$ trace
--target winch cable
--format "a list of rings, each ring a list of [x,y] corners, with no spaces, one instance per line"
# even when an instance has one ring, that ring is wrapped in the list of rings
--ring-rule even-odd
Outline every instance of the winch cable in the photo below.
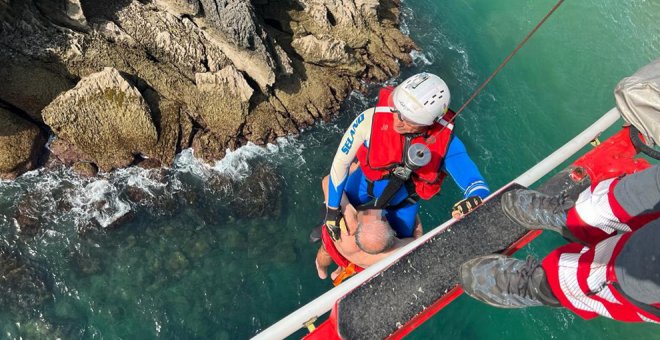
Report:
[[[561,5],[565,0],[559,0],[552,8],[538,23],[527,35],[516,47],[504,60],[495,70],[474,92],[470,97],[459,109],[451,119],[449,119],[449,122],[453,122],[458,115],[466,108],[471,101],[475,99],[478,95],[488,84],[512,58],[527,42],[545,22]]]

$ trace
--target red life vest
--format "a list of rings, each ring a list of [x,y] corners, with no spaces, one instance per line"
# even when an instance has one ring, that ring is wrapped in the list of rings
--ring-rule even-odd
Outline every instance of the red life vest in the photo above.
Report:
[[[374,181],[379,180],[390,174],[390,170],[398,166],[403,165],[405,137],[394,130],[394,115],[388,103],[394,87],[384,87],[380,91],[378,100],[373,117],[369,147],[362,145],[358,150],[357,155],[362,171],[369,180]],[[426,145],[431,152],[431,161],[426,165],[414,171],[411,177],[414,184],[416,193],[423,199],[429,199],[440,191],[441,185],[445,175],[440,169],[450,141],[453,126],[450,122],[454,114],[452,111],[448,111],[439,122],[434,122],[425,133],[412,139],[411,145],[419,143]]]

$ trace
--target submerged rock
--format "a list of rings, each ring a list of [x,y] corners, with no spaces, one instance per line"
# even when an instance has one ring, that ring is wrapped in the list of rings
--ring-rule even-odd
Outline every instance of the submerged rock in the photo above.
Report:
[[[241,218],[274,217],[279,217],[281,210],[281,201],[282,177],[277,173],[277,169],[272,165],[266,162],[262,162],[252,166],[252,174],[245,179],[235,183],[233,187],[233,195],[230,204],[232,215]]]
[[[29,319],[21,325],[18,334],[20,338],[29,339],[59,339],[63,338],[62,333],[58,327],[46,321],[39,319]]]
[[[71,260],[75,268],[75,272],[84,276],[92,275],[100,273],[103,269],[102,255],[104,256],[99,249],[87,242],[82,242],[76,245],[69,250],[68,256]]]
[[[173,276],[181,276],[182,272],[187,269],[189,265],[189,261],[183,253],[179,251],[174,251],[169,257],[167,261],[167,268]]]
[[[46,276],[18,255],[0,246],[0,303],[3,307],[3,311],[7,312],[11,315],[19,317],[26,317],[39,314],[44,303],[52,299],[52,295],[44,278]]]
[[[47,209],[45,206],[49,205],[49,200],[44,196],[42,192],[36,191],[31,191],[22,195],[18,202],[13,216],[20,235],[30,237],[36,236],[42,230],[42,226],[47,223],[46,211]]]

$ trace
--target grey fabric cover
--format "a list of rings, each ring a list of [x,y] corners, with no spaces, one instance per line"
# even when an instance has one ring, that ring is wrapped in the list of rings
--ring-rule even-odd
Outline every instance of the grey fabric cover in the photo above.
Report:
[[[653,143],[660,146],[660,57],[649,64],[643,67],[631,76],[623,79],[618,83],[614,91],[617,107],[625,120],[636,127],[643,135],[647,145],[653,146]]]

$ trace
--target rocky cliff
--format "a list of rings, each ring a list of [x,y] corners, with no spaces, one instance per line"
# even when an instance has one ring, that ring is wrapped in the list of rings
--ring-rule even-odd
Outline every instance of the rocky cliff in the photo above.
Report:
[[[399,0],[68,0],[0,0],[0,172],[4,178],[15,176],[46,161],[80,167],[81,162],[105,171],[149,160],[149,164],[169,165],[180,150],[192,146],[197,156],[209,160],[220,159],[226,151],[248,142],[265,143],[332,115],[350,90],[360,87],[360,80],[382,81],[399,73],[399,62],[410,62],[409,52],[415,45],[398,30]],[[46,135],[54,136],[46,147]]]

